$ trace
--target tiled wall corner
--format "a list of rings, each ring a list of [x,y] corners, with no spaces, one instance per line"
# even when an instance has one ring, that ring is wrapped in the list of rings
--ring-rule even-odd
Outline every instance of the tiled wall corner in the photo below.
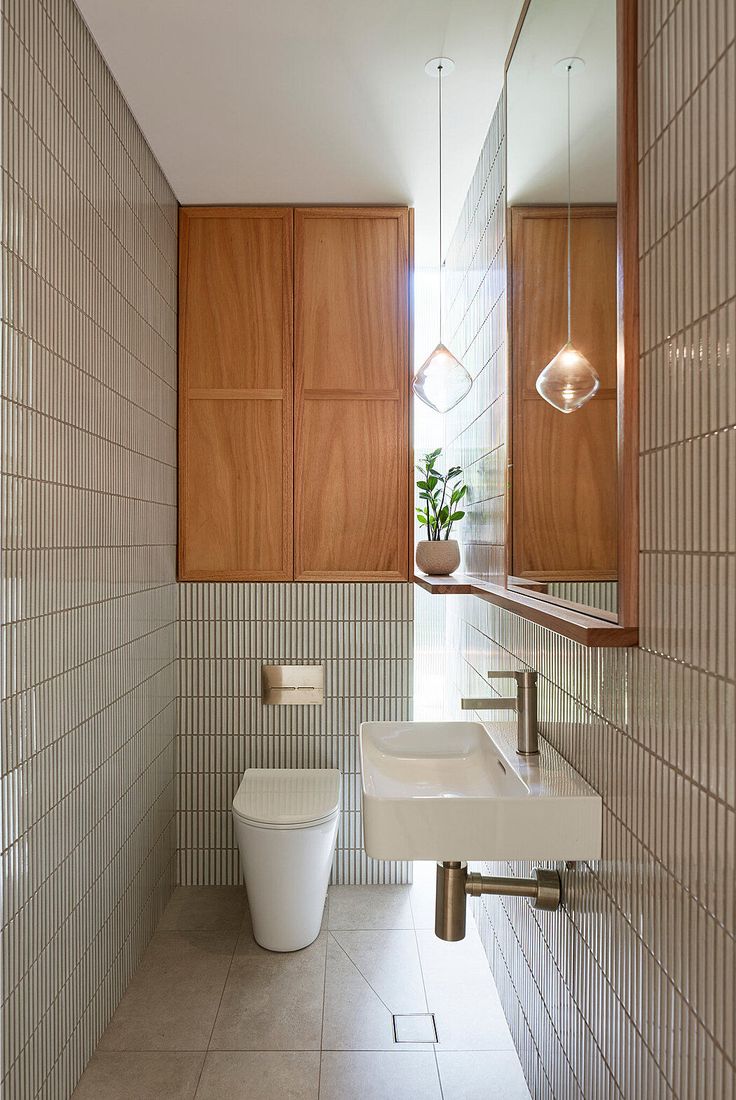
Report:
[[[736,904],[732,881],[736,858],[736,510],[733,506],[736,476],[736,133],[733,126],[733,91],[736,68],[736,11],[732,4],[673,1],[639,5],[641,300],[641,646],[632,650],[589,650],[471,596],[447,600],[448,716],[453,717],[459,695],[486,691],[485,669],[516,658],[540,671],[540,730],[603,796],[604,856],[562,871],[565,906],[559,913],[539,913],[523,901],[488,897],[472,903],[532,1094],[536,1099],[729,1100],[736,1092]],[[472,348],[486,325],[487,309],[474,306],[487,257],[479,264],[486,216],[469,217],[494,154],[485,147],[459,231],[453,277],[461,290],[452,303],[454,318],[474,317],[458,346]],[[474,426],[485,409],[483,437],[502,450],[487,397],[467,399],[453,415],[452,439],[473,439]],[[494,865],[495,873],[528,874],[531,864]],[[488,527],[489,554],[496,552],[495,528]]]
[[[123,991],[170,893],[173,878],[176,588],[174,584],[176,372],[176,202],[72,0],[6,0],[2,16],[2,488],[3,572],[2,831],[3,867],[2,990],[5,1021],[1,1094],[8,1100],[67,1099]]]
[[[180,586],[178,788],[179,881],[184,884],[231,884],[241,881],[239,857],[233,833],[230,805],[246,767],[339,767],[344,774],[342,808],[332,880],[337,883],[410,882],[411,864],[370,861],[362,847],[358,731],[361,720],[401,720],[411,717],[412,673],[413,589],[408,583],[263,584],[184,584]],[[261,666],[265,663],[323,663],[325,668],[325,703],[321,706],[268,706],[261,703]]]
[[[474,379],[470,394],[444,418],[446,465],[461,465],[468,487],[465,519],[452,532],[461,544],[463,572],[488,579],[504,576],[504,497],[506,474],[506,357],[505,334],[506,300],[504,99],[502,95],[492,119],[455,232],[448,249],[445,268],[447,311],[445,326],[451,347]]]

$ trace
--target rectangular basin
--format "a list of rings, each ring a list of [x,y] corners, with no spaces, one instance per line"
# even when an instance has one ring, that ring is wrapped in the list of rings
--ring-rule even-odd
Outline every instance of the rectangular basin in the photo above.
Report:
[[[366,722],[360,728],[364,843],[367,854],[376,859],[402,860],[595,859],[601,856],[602,805],[600,797],[548,743],[541,743],[539,762],[530,762],[516,754],[514,723],[444,722]]]

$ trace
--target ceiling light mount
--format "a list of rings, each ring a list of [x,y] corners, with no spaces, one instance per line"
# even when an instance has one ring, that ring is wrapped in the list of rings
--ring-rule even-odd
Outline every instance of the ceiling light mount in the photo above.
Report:
[[[425,65],[425,73],[432,78],[437,79],[441,70],[443,78],[448,76],[455,70],[455,63],[450,57],[439,56],[430,59]]]
[[[569,56],[561,59],[555,63],[554,68],[557,73],[562,76],[566,76],[568,73],[573,74],[578,73],[585,69],[586,65],[585,60],[577,56]]]

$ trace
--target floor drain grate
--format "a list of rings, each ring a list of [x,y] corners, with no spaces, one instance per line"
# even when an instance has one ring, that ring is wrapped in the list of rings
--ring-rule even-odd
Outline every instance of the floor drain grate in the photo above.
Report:
[[[435,1017],[433,1013],[416,1013],[414,1014],[393,1014],[393,1030],[395,1043],[428,1043],[437,1044],[438,1038]]]

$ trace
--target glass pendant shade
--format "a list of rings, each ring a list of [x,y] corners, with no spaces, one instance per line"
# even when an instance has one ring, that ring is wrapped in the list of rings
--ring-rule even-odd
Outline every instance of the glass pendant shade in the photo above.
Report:
[[[600,378],[589,362],[569,341],[563,347],[546,366],[536,380],[536,388],[541,397],[558,410],[564,413],[570,413],[582,407],[596,394],[600,387]]]
[[[455,357],[441,341],[435,348],[417,372],[413,381],[413,392],[427,405],[439,413],[446,413],[458,404],[469,392],[473,383],[471,377],[463,365]]]

